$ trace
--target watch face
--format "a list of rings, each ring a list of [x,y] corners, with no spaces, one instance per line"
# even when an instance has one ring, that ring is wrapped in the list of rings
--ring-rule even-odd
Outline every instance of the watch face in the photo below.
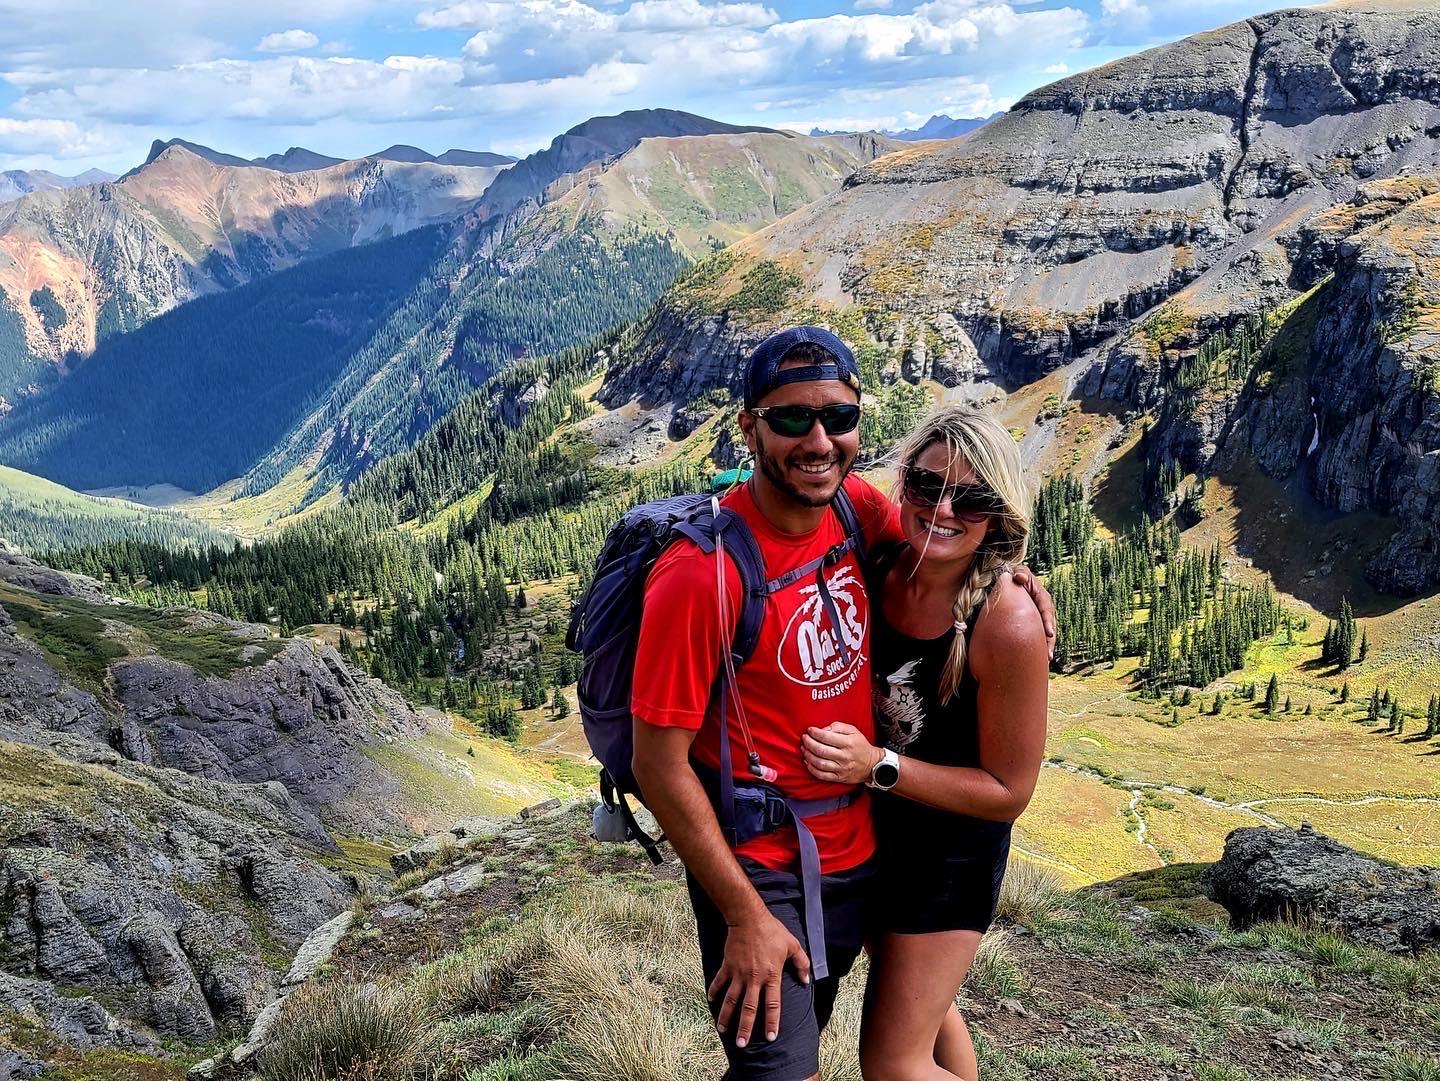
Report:
[[[873,774],[873,780],[877,787],[889,789],[898,782],[898,766],[888,762],[881,762],[874,767]]]

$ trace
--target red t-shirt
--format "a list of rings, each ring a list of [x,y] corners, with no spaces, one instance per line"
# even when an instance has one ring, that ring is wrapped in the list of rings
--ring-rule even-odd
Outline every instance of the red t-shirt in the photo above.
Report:
[[[737,686],[760,761],[778,772],[778,787],[796,800],[823,799],[843,794],[849,787],[815,780],[806,770],[801,754],[801,735],[808,728],[845,720],[874,740],[869,659],[870,613],[861,565],[854,552],[826,571],[826,583],[836,605],[850,659],[847,665],[836,647],[835,630],[819,599],[813,573],[770,595],[755,651],[737,673]],[[715,558],[683,538],[664,551],[647,580],[632,692],[632,712],[637,719],[657,726],[699,729],[692,752],[703,765],[719,768],[716,682],[722,650],[731,641],[741,608],[741,582],[732,559],[724,558],[727,620],[722,631]],[[798,536],[781,532],[762,515],[744,484],[721,501],[744,519],[757,540],[770,580],[821,556],[845,538],[844,529],[836,513],[828,512],[814,530]],[[834,873],[860,865],[874,853],[874,835],[867,793],[845,809],[806,820],[817,841],[823,872]],[[900,536],[896,507],[870,483],[852,474],[844,480],[870,551]],[[747,842],[736,851],[772,869],[793,869],[799,858],[794,828],[785,828]],[[729,727],[735,777],[749,781],[747,751],[732,704]]]

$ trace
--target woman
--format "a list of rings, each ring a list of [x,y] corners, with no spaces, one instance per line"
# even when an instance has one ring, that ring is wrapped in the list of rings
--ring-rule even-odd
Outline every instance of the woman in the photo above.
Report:
[[[935,411],[900,448],[900,516],[904,542],[877,560],[872,573],[872,643],[877,731],[888,749],[897,752],[898,770],[851,725],[811,728],[803,738],[806,766],[817,778],[849,783],[895,783],[875,798],[879,853],[876,925],[860,1050],[866,1080],[978,1078],[975,1050],[954,1001],[994,913],[1008,853],[1011,824],[1028,804],[1038,775],[1044,746],[1048,684],[1047,645],[1036,605],[1008,572],[1025,554],[1032,499],[1013,438],[993,417],[969,405]]]

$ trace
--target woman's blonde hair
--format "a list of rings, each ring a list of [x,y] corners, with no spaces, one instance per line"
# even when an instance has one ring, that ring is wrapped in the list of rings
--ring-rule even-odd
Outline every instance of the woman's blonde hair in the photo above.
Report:
[[[944,444],[950,461],[961,459],[971,466],[979,482],[998,496],[1005,508],[991,516],[986,535],[954,600],[953,611],[955,623],[970,625],[997,578],[1025,556],[1030,528],[1033,494],[1015,440],[992,414],[971,402],[937,408],[898,446],[896,455],[902,475],[898,491],[903,499],[903,470],[913,466],[920,455],[933,445]],[[966,635],[957,630],[941,679],[940,695],[942,702],[954,698],[964,678],[967,643]]]

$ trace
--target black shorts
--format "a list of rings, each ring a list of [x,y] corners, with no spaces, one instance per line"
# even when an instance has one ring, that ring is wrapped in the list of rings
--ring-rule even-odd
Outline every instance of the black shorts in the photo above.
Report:
[[[720,1036],[731,1067],[725,1076],[732,1081],[803,1081],[819,1071],[819,1037],[830,1018],[841,978],[848,973],[862,946],[867,925],[871,873],[869,864],[846,872],[822,876],[821,887],[829,977],[803,986],[787,964],[781,983],[781,1023],[776,1041],[766,1041],[762,1026],[764,1007],[763,1000],[752,1037],[745,1048],[735,1047],[733,1028]],[[804,945],[805,941],[802,893],[798,874],[767,869],[743,856],[738,860],[772,914]],[[701,886],[687,874],[687,883],[697,922],[704,983],[706,989],[722,966],[728,926]],[[720,998],[710,1003],[712,1016],[718,1015]]]
[[[921,934],[960,930],[985,932],[993,921],[1000,894],[1010,847],[1008,832],[1004,837],[983,843],[958,846],[945,853],[913,847],[886,846],[882,839],[874,882],[873,920],[876,931],[903,934]]]

